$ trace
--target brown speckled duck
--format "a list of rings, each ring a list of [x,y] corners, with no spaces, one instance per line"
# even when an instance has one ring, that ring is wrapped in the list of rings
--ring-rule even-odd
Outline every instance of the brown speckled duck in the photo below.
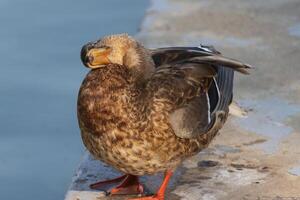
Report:
[[[224,57],[212,47],[207,46],[193,47],[172,47],[149,50],[126,34],[108,36],[94,42],[90,42],[83,47],[81,53],[81,58],[84,65],[92,69],[85,78],[80,89],[78,99],[78,117],[83,143],[93,156],[124,173],[126,175],[110,180],[103,181],[90,185],[95,189],[107,184],[120,182],[120,184],[111,190],[109,194],[143,194],[143,187],[138,180],[138,175],[153,174],[164,171],[165,177],[160,188],[155,195],[146,197],[139,197],[138,200],[163,200],[165,190],[172,173],[182,161],[206,148],[226,121],[230,104],[232,100],[233,80],[234,70],[246,74],[250,66],[235,60]]]

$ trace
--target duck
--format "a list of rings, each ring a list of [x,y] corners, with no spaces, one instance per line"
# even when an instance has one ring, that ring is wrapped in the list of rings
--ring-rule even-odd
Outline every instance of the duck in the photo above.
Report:
[[[207,147],[223,126],[227,119],[233,96],[233,81],[235,72],[249,74],[250,65],[224,56],[212,46],[203,45],[192,47],[168,47],[149,49],[127,34],[116,34],[103,37],[84,45],[81,50],[81,62],[90,70],[84,79],[79,90],[77,108],[78,121],[83,143],[93,157],[111,166],[125,175],[107,180],[102,180],[89,186],[93,189],[100,189],[109,184],[116,184],[111,190],[107,191],[107,195],[141,195],[129,200],[164,200],[167,186],[169,181],[177,167],[186,159],[198,153]],[[143,195],[144,187],[139,180],[139,176],[156,174],[163,171],[164,175],[161,185],[155,194],[148,196]]]

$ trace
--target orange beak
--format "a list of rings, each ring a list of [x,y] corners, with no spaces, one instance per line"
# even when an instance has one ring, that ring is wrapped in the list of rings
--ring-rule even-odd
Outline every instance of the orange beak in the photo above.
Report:
[[[85,49],[85,51],[82,50],[82,54],[81,57],[84,65],[90,68],[94,69],[98,68],[103,67],[111,63],[108,57],[111,52],[112,49],[109,47],[104,47],[96,48],[98,47],[93,47],[91,48]]]

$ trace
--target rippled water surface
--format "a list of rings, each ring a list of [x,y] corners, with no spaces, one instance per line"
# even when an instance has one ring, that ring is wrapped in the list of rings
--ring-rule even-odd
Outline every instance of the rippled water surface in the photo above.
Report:
[[[0,199],[45,200],[62,199],[82,154],[83,148],[77,125],[76,112],[76,104],[77,92],[81,82],[87,71],[81,64],[79,58],[79,52],[82,45],[87,42],[107,34],[125,32],[135,34],[141,21],[148,3],[146,0],[133,0],[129,1],[117,0],[85,1],[63,0],[42,1],[36,0],[1,0],[0,5],[0,58],[0,173]]]

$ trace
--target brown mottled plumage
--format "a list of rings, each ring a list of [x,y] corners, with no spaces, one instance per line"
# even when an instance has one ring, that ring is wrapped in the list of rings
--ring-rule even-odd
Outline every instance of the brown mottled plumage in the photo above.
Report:
[[[84,64],[93,69],[88,73],[81,86],[78,98],[78,116],[83,142],[92,155],[96,158],[127,174],[136,175],[153,174],[161,171],[174,170],[184,159],[197,153],[206,147],[218,132],[226,120],[228,113],[228,109],[232,96],[233,69],[245,73],[250,66],[231,59],[225,58],[211,47],[178,47],[149,50],[145,48],[129,36],[123,34],[109,36],[95,42],[89,43],[82,48],[82,59]]]

